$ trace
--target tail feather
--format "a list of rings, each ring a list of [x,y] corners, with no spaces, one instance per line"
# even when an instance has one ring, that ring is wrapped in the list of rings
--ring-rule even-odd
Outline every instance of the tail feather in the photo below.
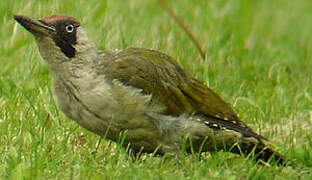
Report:
[[[221,130],[214,130],[202,128],[194,128],[194,131],[191,136],[188,136],[187,148],[188,152],[203,152],[210,151],[210,152],[223,150],[226,151],[238,154],[243,154],[247,156],[252,155],[258,162],[259,161],[274,163],[284,166],[288,161],[281,155],[266,145],[263,141],[258,139],[254,137],[246,137],[235,131]]]
[[[282,166],[286,165],[286,160],[283,156],[272,149],[264,145],[262,142],[258,144],[250,143],[251,142],[245,143],[243,141],[243,143],[236,145],[230,149],[230,152],[240,154],[250,155],[254,155],[255,159],[259,162],[262,161],[266,163],[270,162],[275,163]]]

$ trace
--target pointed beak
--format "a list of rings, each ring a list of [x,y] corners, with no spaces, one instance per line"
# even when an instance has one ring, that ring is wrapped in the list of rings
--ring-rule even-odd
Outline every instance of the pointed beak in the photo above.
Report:
[[[44,35],[42,36],[47,36],[54,32],[55,32],[55,28],[46,24],[39,20],[35,20],[30,18],[26,16],[20,15],[14,15],[14,19],[26,29],[30,32],[35,36]]]

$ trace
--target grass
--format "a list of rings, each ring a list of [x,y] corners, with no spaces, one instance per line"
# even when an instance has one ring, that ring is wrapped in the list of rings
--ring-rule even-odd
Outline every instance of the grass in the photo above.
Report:
[[[135,179],[205,179],[209,178],[224,179],[312,179],[312,172],[312,44],[312,3],[308,0],[286,0],[264,1],[232,0],[206,1],[172,0],[168,1],[199,40],[207,54],[207,59],[202,61],[195,47],[186,35],[155,1],[134,0],[130,1],[118,0],[114,1],[78,0],[56,1],[13,0],[0,2],[0,99],[0,177],[4,179],[120,179],[128,178]],[[63,115],[55,106],[50,86],[51,82],[48,70],[40,56],[32,36],[13,21],[12,14],[21,14],[39,18],[54,13],[68,14],[81,20],[90,37],[100,49],[119,49],[132,46],[156,49],[171,55],[189,72],[206,83],[233,105],[240,117],[255,130],[269,139],[274,148],[296,162],[298,166],[281,167],[260,166],[245,158],[222,152],[206,154],[200,162],[195,155],[184,156],[179,159],[168,156],[158,158],[147,156],[139,160],[134,161],[129,158],[123,149],[108,141],[102,143],[96,155],[92,155],[99,137],[81,128],[74,122]]]

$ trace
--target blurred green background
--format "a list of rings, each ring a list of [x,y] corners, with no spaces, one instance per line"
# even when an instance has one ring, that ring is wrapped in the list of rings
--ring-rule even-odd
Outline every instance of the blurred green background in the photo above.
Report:
[[[207,54],[206,61],[202,60],[194,45],[183,31],[155,0],[136,0],[128,1],[122,0],[106,1],[88,0],[46,1],[24,0],[0,0],[0,178],[7,179],[91,179],[120,179],[124,178],[143,179],[204,179],[208,178],[231,179],[312,179],[312,58],[312,0],[221,0],[217,1],[195,0],[171,0],[167,1],[197,38]],[[130,159],[124,150],[114,143],[107,141],[102,143],[96,155],[92,155],[99,137],[83,129],[59,112],[54,103],[50,86],[51,82],[48,70],[39,54],[33,37],[13,20],[13,13],[39,18],[52,14],[64,14],[73,16],[81,21],[89,36],[100,49],[110,50],[131,47],[141,47],[154,49],[167,53],[175,59],[189,72],[203,81],[221,95],[231,104],[243,120],[255,130],[269,139],[273,147],[287,157],[292,159],[299,165],[287,167],[260,166],[245,158],[222,152],[204,154],[203,159],[198,161],[198,155],[192,155],[176,158],[168,156],[164,157],[151,157],[147,155],[138,160]]]

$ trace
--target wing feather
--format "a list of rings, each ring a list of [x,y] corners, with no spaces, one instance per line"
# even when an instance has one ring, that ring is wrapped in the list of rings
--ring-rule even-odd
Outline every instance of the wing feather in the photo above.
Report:
[[[106,76],[111,80],[116,79],[127,85],[142,89],[143,94],[152,94],[152,101],[157,101],[165,105],[167,109],[165,113],[177,116],[185,113],[192,114],[196,114],[202,117],[206,120],[206,125],[214,125],[214,127],[229,129],[240,132],[246,136],[250,136],[259,139],[259,140],[264,138],[257,134],[244,123],[240,121],[237,115],[227,103],[223,101],[221,97],[201,82],[192,77],[188,74],[170,57],[157,51],[139,48],[129,48],[118,52],[107,54],[103,52],[101,57],[106,60],[100,61],[101,72],[105,72]]]

